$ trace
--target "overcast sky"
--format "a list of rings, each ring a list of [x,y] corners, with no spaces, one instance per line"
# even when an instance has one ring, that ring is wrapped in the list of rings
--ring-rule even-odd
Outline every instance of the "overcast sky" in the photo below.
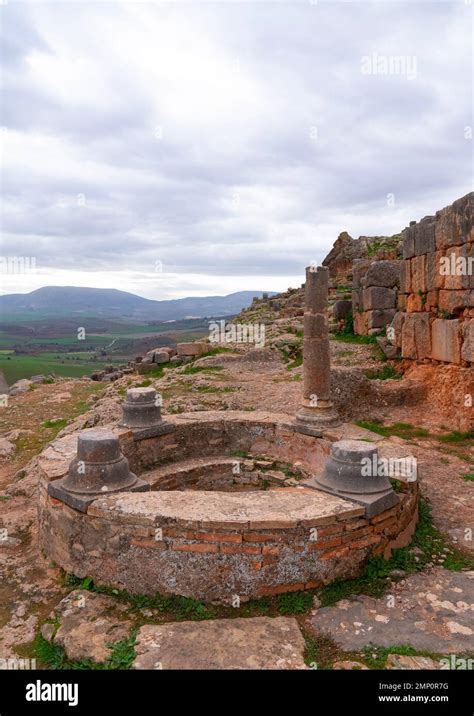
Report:
[[[121,288],[153,299],[228,293],[239,290],[280,290],[302,283],[305,264],[323,259],[342,229],[354,236],[396,233],[410,222],[443,207],[472,189],[472,141],[466,138],[471,119],[472,4],[462,2],[272,2],[29,2],[10,1],[0,7],[2,24],[3,186],[3,256],[34,257],[37,272],[2,276],[2,293],[25,292],[48,284]]]

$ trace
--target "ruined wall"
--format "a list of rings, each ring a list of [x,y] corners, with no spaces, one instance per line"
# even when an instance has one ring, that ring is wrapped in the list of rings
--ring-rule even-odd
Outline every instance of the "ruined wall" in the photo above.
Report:
[[[390,341],[399,348],[403,358],[436,363],[450,363],[467,367],[474,363],[474,234],[473,218],[474,193],[470,193],[432,216],[428,216],[417,222],[413,222],[403,231],[403,259],[401,263],[400,288],[398,295],[398,309],[387,335]]]
[[[392,322],[397,311],[398,292],[400,279],[400,261],[392,260],[371,261],[368,259],[354,260],[352,272],[353,277],[352,308],[354,324],[354,332],[359,335],[371,335],[380,332],[384,327]]]

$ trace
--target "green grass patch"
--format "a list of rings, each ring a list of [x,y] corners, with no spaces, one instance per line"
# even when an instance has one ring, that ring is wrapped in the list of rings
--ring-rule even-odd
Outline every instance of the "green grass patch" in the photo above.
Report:
[[[384,426],[382,422],[376,419],[369,421],[356,421],[355,424],[361,427],[386,437],[394,435],[408,440],[416,438],[424,438],[429,437],[429,431],[423,428],[413,426],[412,424],[400,422]]]
[[[287,370],[291,370],[298,367],[302,365],[303,361],[303,356],[302,352],[299,352],[296,356],[287,366]]]
[[[376,344],[376,337],[371,335],[372,336],[359,335],[341,332],[337,332],[330,335],[330,339],[341,342],[349,343],[354,344]]]
[[[461,476],[466,481],[474,481],[474,473],[467,473]]]
[[[313,600],[313,596],[310,592],[304,591],[298,591],[278,595],[277,600],[278,608],[279,612],[283,615],[304,613],[312,607]]]
[[[403,374],[398,372],[391,364],[385,364],[381,369],[375,370],[370,369],[365,371],[365,375],[372,380],[381,380],[394,379],[398,380],[402,378]]]
[[[230,387],[208,386],[198,386],[194,389],[198,392],[203,393],[227,393],[236,392],[237,388]]]
[[[129,637],[114,643],[108,644],[111,650],[109,657],[105,662],[99,663],[89,659],[85,659],[78,661],[74,661],[68,660],[64,649],[60,646],[49,642],[39,633],[35,638],[33,645],[33,652],[41,665],[53,670],[125,670],[131,668],[135,655],[136,630],[135,629]]]
[[[471,430],[466,432],[456,431],[442,435],[436,437],[441,442],[446,443],[467,445],[474,444],[474,431]]]
[[[66,419],[52,419],[45,421],[41,424],[43,428],[60,430],[68,425],[68,420]]]
[[[302,330],[297,330],[294,326],[290,326],[287,328],[287,332],[295,335],[295,336],[299,338],[303,338],[304,336],[304,331]]]

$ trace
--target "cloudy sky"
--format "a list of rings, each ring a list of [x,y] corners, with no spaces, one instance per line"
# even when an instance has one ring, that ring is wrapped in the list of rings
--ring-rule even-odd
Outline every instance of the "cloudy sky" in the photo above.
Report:
[[[343,2],[331,1],[251,2],[25,2],[10,0],[0,6],[3,48],[2,56],[3,256],[22,256],[36,260],[36,271],[2,276],[2,293],[26,292],[44,285],[115,287],[155,299],[227,293],[239,290],[280,290],[302,282],[305,264],[323,260],[340,231],[347,230],[352,236],[396,233],[410,221],[432,213],[472,190],[471,108],[472,4],[463,2]]]

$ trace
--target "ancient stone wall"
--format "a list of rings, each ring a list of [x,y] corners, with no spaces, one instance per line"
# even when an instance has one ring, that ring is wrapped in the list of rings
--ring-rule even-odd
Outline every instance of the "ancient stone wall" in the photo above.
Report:
[[[261,493],[262,505],[249,500],[245,493],[230,495],[225,493],[163,492],[141,494],[126,493],[97,499],[84,515],[46,494],[46,476],[40,475],[40,540],[46,553],[67,571],[82,577],[91,576],[96,583],[143,594],[177,594],[213,602],[231,604],[235,594],[243,601],[257,597],[319,587],[336,579],[356,577],[369,555],[390,553],[390,549],[408,544],[415,526],[418,495],[418,483],[403,483],[399,505],[368,520],[364,516],[364,508],[311,490],[291,488]]]
[[[285,415],[226,411],[222,413],[170,415],[173,432],[138,440],[130,429],[111,426],[134,471],[153,488],[148,492],[122,492],[96,497],[84,512],[74,509],[47,492],[49,483],[64,476],[76,451],[77,433],[58,438],[38,458],[40,544],[45,553],[62,568],[81,577],[91,576],[95,582],[136,593],[176,594],[230,605],[236,594],[241,600],[321,586],[339,577],[356,577],[371,554],[389,554],[392,548],[408,545],[416,523],[418,498],[418,482],[401,479],[398,505],[369,518],[363,504],[303,486],[266,489],[255,492],[227,492],[208,490],[176,490],[187,485],[162,480],[168,464],[171,479],[183,472],[183,460],[206,456],[224,458],[230,473],[229,456],[235,461],[236,452],[270,456],[302,466],[317,474],[324,468],[331,441],[292,431]]]
[[[390,341],[399,348],[403,358],[436,363],[450,363],[467,367],[474,363],[474,234],[473,218],[474,193],[470,193],[432,216],[428,216],[417,222],[413,222],[403,231],[403,259],[401,263],[400,286],[398,297],[398,309],[387,335]]]
[[[397,310],[398,291],[400,280],[400,261],[392,260],[371,261],[367,259],[354,260],[353,273],[352,307],[354,326],[354,332],[359,335],[370,335],[378,333],[393,320]]]

